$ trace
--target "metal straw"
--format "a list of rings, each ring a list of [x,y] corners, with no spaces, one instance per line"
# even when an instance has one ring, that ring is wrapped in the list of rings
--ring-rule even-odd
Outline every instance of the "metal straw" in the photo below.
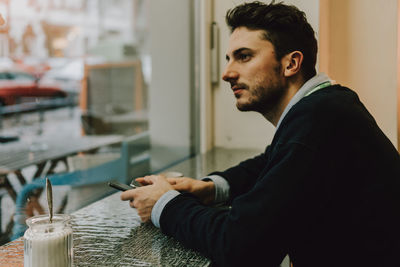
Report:
[[[49,213],[49,219],[50,223],[52,223],[53,213],[53,201],[52,190],[52,186],[50,181],[47,177],[46,180],[46,184],[47,198]]]

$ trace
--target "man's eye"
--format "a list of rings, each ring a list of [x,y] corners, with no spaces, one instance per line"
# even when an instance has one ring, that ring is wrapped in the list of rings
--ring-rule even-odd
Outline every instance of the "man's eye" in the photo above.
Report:
[[[247,54],[241,54],[240,56],[239,54],[239,59],[242,61],[246,61],[250,59],[251,56]]]

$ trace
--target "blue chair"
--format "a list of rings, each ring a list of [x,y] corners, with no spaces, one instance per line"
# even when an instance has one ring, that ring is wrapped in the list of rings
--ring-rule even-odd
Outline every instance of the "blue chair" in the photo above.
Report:
[[[107,182],[112,180],[127,183],[134,177],[142,176],[150,172],[150,156],[149,152],[150,146],[150,139],[147,131],[138,135],[131,136],[123,141],[121,147],[121,156],[114,160],[83,170],[79,170],[67,173],[52,174],[48,177],[53,186],[69,185],[73,187],[77,187],[85,185],[92,185]],[[40,177],[27,184],[18,192],[16,200],[16,213],[14,217],[14,222],[13,233],[11,240],[21,237],[27,228],[25,222],[26,218],[25,208],[29,197],[35,190],[44,188],[46,183],[46,177]]]

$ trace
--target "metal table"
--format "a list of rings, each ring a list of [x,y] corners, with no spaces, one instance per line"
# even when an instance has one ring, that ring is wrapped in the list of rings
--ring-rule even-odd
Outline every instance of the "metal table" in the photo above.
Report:
[[[32,144],[23,141],[4,144],[0,144],[0,187],[5,187],[13,200],[16,196],[14,189],[9,182],[8,176],[11,172],[15,174],[21,184],[26,184],[26,178],[22,175],[21,170],[26,167],[35,165],[37,168],[35,173],[31,179],[51,173],[59,161],[66,161],[67,157],[78,153],[92,151],[108,145],[119,143],[123,140],[123,136],[83,136],[81,137],[77,137],[65,139],[56,138],[37,139],[33,145],[37,149],[33,149]],[[47,172],[43,173],[46,164],[51,164]]]
[[[61,160],[67,166],[67,157],[83,152],[93,152],[102,147],[123,142],[123,136],[115,135],[110,136],[87,136],[62,138],[58,137],[42,139],[36,138],[36,150],[32,150],[32,145],[24,140],[17,142],[4,144],[0,144],[0,203],[3,194],[8,194],[15,203],[17,197],[15,184],[10,183],[9,174],[15,174],[21,186],[25,185],[27,181],[43,176],[51,174],[56,166]],[[37,191],[37,195],[31,197],[30,205],[26,210],[26,214],[33,214],[36,209],[40,214],[43,210],[38,200],[41,191]],[[21,170],[29,166],[36,166],[36,172],[28,179],[23,175]],[[9,236],[13,225],[12,217],[6,224],[6,229],[3,233],[0,231],[3,239]]]
[[[74,247],[74,266],[204,266],[208,266],[211,262],[199,253],[183,247],[180,243],[169,237],[162,234],[160,230],[149,223],[141,224],[135,209],[130,208],[128,203],[120,200],[120,193],[118,192],[73,213]],[[221,170],[229,167],[248,157],[253,156],[260,151],[248,150],[215,149],[207,153],[191,158],[179,164],[168,170],[182,172],[186,176],[198,178],[214,170]],[[23,266],[23,238],[21,238],[0,247],[0,266]]]

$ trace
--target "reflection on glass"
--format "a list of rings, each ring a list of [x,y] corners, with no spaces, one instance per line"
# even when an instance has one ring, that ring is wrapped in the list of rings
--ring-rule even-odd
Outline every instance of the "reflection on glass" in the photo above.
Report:
[[[121,156],[119,144],[100,147],[87,151],[72,151],[70,142],[81,142],[83,148],[85,142],[92,142],[86,137],[116,135],[128,137],[148,130],[147,91],[151,68],[149,64],[147,9],[146,1],[140,0],[43,0],[39,1],[15,0],[11,1],[0,1],[0,14],[5,23],[0,25],[0,169],[6,169],[7,190],[0,188],[1,217],[0,244],[8,241],[18,222],[13,221],[13,214],[21,212],[15,208],[15,200],[27,184],[40,177],[71,172],[79,165],[81,172],[111,161]],[[54,187],[62,197],[56,201],[56,210],[61,211],[72,212],[83,203],[89,203],[111,192],[106,185],[93,183],[89,185],[76,186],[72,189]],[[31,209],[31,207],[40,207],[43,197],[39,189],[29,195],[29,215],[37,215],[43,212],[42,208]],[[83,158],[77,165],[75,158]],[[146,64],[142,64],[142,58],[147,58]],[[104,162],[105,157],[111,159]]]
[[[189,1],[179,0],[171,2],[138,0],[13,0],[0,2],[0,12],[5,22],[0,28],[0,141],[0,169],[8,188],[0,188],[1,228],[0,244],[8,241],[17,222],[12,221],[21,211],[16,209],[16,201],[25,187],[40,178],[55,175],[72,174],[79,165],[80,181],[92,181],[87,184],[82,183],[65,188],[54,186],[61,196],[55,206],[55,210],[70,214],[82,205],[95,201],[112,192],[106,184],[93,182],[93,168],[115,161],[130,164],[135,160],[130,158],[118,159],[122,157],[121,142],[144,132],[149,132],[151,171],[159,171],[189,155],[191,143],[190,120],[192,115],[190,105],[191,89],[191,43]],[[89,149],[73,150],[74,144],[82,143],[82,147],[93,138],[107,138],[112,135],[121,141]],[[29,198],[29,207],[39,207],[43,197],[40,190],[35,190]],[[131,173],[129,177],[110,177],[129,183],[135,175]],[[39,215],[44,209],[30,209],[30,215]],[[169,21],[161,26],[160,21]]]

